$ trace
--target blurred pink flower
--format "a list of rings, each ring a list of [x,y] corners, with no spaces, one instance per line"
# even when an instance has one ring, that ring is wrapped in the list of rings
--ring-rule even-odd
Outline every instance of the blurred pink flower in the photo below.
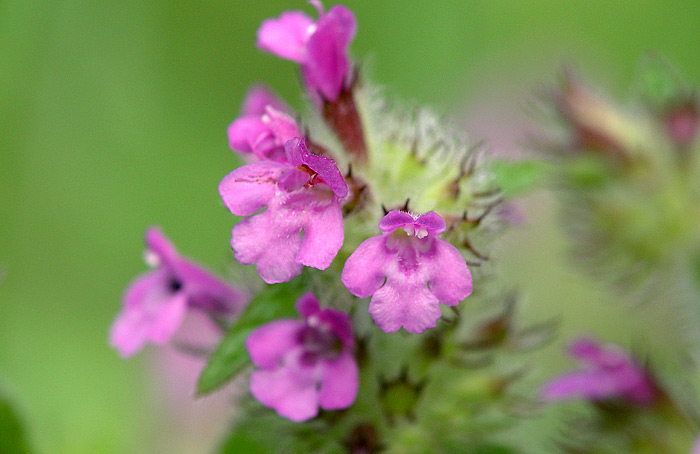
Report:
[[[246,306],[250,296],[241,290],[234,288],[200,266],[184,258],[180,257],[174,247],[158,228],[151,228],[146,232],[147,259],[156,268],[136,278],[130,285],[124,295],[122,310],[113,323],[110,334],[110,343],[122,356],[127,357],[134,355],[148,342],[165,345],[172,338],[190,308],[228,317],[237,315]]]
[[[550,401],[568,400],[581,398],[596,401],[615,399],[621,399],[632,404],[646,406],[654,403],[658,394],[657,389],[648,373],[631,358],[629,354],[615,346],[603,344],[591,338],[582,338],[573,342],[569,349],[569,355],[578,360],[584,367],[580,370],[561,375],[548,383],[542,388],[542,395],[545,400]]]

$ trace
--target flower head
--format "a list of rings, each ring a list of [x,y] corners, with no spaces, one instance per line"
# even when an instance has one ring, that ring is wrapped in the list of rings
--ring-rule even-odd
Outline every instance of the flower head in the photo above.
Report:
[[[435,326],[441,314],[440,303],[452,306],[456,305],[472,293],[472,280],[470,271],[458,250],[448,242],[437,237],[445,231],[445,222],[437,213],[432,212],[419,216],[395,210],[387,214],[378,225],[383,234],[365,240],[346,261],[342,274],[342,281],[351,293],[359,297],[372,296],[368,310],[377,324],[384,332],[393,332],[403,327],[409,332],[419,333]]]
[[[168,342],[180,326],[188,309],[197,309],[225,316],[236,316],[247,303],[249,298],[246,293],[230,286],[200,266],[179,256],[175,248],[158,228],[150,228],[146,233],[146,259],[155,269],[136,278],[127,289],[123,298],[123,307],[112,326],[110,334],[110,344],[114,347],[125,357],[131,356],[136,353],[148,342],[163,344]]]
[[[350,68],[350,61],[348,55],[348,48],[355,35],[357,26],[353,13],[345,7],[336,5],[326,13],[319,1],[310,1],[318,9],[319,19],[315,21],[301,11],[290,11],[282,13],[278,18],[265,20],[258,31],[257,47],[286,59],[300,63],[305,82],[312,96],[319,96],[329,101],[335,101],[347,82]]]
[[[603,344],[591,338],[581,338],[570,344],[569,355],[582,363],[583,369],[559,376],[545,385],[542,390],[542,395],[545,400],[553,401],[583,398],[595,401],[618,399],[637,405],[650,405],[656,400],[658,392],[651,378],[646,371],[633,360],[629,354],[615,346]]]
[[[283,319],[272,322],[255,329],[246,340],[246,346],[252,361],[260,369],[252,373],[250,381],[251,394],[263,404],[274,409],[282,416],[294,421],[304,421],[317,415],[319,406],[327,410],[347,408],[355,401],[358,388],[358,369],[354,356],[354,338],[349,317],[344,313],[331,309],[320,310],[319,302],[311,292],[297,300],[297,310],[304,320]]]
[[[267,283],[286,282],[300,273],[303,266],[309,266],[321,269],[327,268],[335,257],[343,242],[344,233],[341,205],[348,192],[348,187],[333,160],[312,154],[308,151],[304,139],[292,139],[285,145],[287,163],[260,161],[238,168],[225,177],[219,185],[219,192],[224,202],[233,214],[247,217],[235,226],[232,232],[231,245],[237,260],[244,264],[256,264],[258,272]]]
[[[237,152],[254,156],[261,160],[286,161],[284,146],[288,140],[303,136],[296,122],[288,113],[288,107],[264,86],[255,86],[249,92],[244,102],[242,116],[233,121],[228,129],[229,146]]]

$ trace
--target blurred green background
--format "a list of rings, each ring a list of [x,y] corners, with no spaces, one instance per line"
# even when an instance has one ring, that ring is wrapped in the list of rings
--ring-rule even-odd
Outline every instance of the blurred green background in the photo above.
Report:
[[[126,362],[107,346],[107,332],[127,282],[145,269],[141,259],[143,230],[151,224],[160,224],[183,252],[221,271],[231,258],[228,242],[233,218],[223,206],[216,191],[219,180],[238,163],[227,147],[225,128],[237,114],[244,92],[253,82],[265,81],[296,107],[301,107],[299,79],[294,65],[258,51],[253,44],[259,22],[286,9],[310,8],[301,1],[123,1],[119,2],[0,0],[0,272],[5,276],[0,288],[0,390],[9,395],[27,426],[32,447],[40,453],[91,453],[202,452],[192,446],[212,446],[211,433],[180,430],[158,396],[172,376],[154,370],[153,349]],[[456,105],[468,105],[476,136],[502,143],[516,126],[505,119],[520,116],[534,88],[553,82],[561,62],[576,62],[582,72],[623,97],[641,56],[651,50],[670,59],[692,81],[700,80],[700,4],[695,0],[672,1],[546,0],[436,1],[398,0],[378,2],[347,0],[359,20],[359,32],[352,50],[375,82],[387,86],[387,93],[449,111]],[[565,261],[565,245],[557,228],[549,199],[541,195],[526,206],[529,224],[506,239],[500,251],[507,270],[529,295],[524,317],[531,319],[563,315],[563,334],[591,331],[627,343],[633,335],[623,321],[626,313],[610,302],[596,284],[581,277]],[[539,372],[546,377],[567,365],[556,343],[547,350]],[[480,111],[495,112],[487,133],[480,133]]]

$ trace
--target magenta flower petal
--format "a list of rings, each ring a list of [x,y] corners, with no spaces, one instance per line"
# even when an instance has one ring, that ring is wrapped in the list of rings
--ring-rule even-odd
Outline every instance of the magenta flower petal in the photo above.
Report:
[[[304,325],[301,320],[284,319],[272,322],[257,328],[250,334],[246,340],[246,347],[253,363],[258,367],[264,369],[273,369],[279,365],[289,350],[289,346],[297,343],[299,334]]]
[[[124,308],[113,324],[110,336],[110,344],[126,357],[133,355],[148,341],[160,344],[168,342],[183,320],[186,307],[186,298],[183,294],[172,293],[169,289],[169,274],[164,270],[158,270],[144,274],[137,278],[128,288],[124,297]]]
[[[254,117],[241,117],[232,122],[227,131],[230,148],[241,153],[253,153],[253,144],[259,145],[263,138],[270,138],[269,132],[269,128],[264,124],[260,118]]]
[[[379,223],[378,226],[382,232],[386,233],[390,233],[397,229],[414,222],[415,220],[413,216],[407,212],[397,210],[393,210],[386,214]]]
[[[183,293],[179,293],[172,296],[168,299],[162,302],[160,309],[152,321],[149,338],[153,343],[160,344],[167,344],[183,322],[187,308],[187,295]]]
[[[268,106],[265,113],[262,117],[263,121],[269,129],[273,136],[276,138],[279,145],[283,145],[288,141],[292,139],[301,137],[302,134],[294,118],[287,114],[270,106]]]
[[[574,358],[579,360],[593,364],[600,360],[604,354],[603,347],[600,343],[594,339],[587,337],[583,337],[573,341],[569,346],[568,351],[569,355]]]
[[[301,229],[299,215],[293,214],[287,215],[273,207],[258,215],[246,218],[241,221],[233,228],[231,243],[235,258],[242,264],[256,264],[258,273],[265,282],[270,283],[286,282],[301,273],[303,266],[295,260],[302,241],[299,233]]]
[[[418,217],[415,222],[416,224],[426,228],[430,235],[437,236],[443,233],[446,229],[446,224],[443,218],[434,212],[429,212]]]
[[[243,103],[242,112],[242,116],[249,116],[260,117],[266,113],[266,109],[268,106],[280,112],[288,112],[289,110],[285,103],[281,100],[267,87],[263,85],[254,85],[247,93]]]
[[[376,324],[385,332],[395,332],[403,326],[409,333],[420,333],[435,326],[441,315],[439,301],[428,289],[423,282],[412,276],[403,276],[398,274],[388,279],[385,285],[373,294],[369,307],[369,312]]]
[[[285,172],[289,172],[289,166],[269,161],[259,161],[241,167],[228,174],[219,185],[219,192],[225,204],[233,214],[241,216],[251,215],[265,207],[276,194],[276,182]]]
[[[252,373],[250,380],[250,390],[254,397],[264,405],[273,408],[282,416],[296,422],[300,422],[315,417],[318,413],[318,393],[314,379],[309,367],[305,368],[288,364],[287,366],[272,370],[259,370]]]
[[[391,260],[391,256],[385,248],[386,239],[382,236],[377,236],[368,239],[361,243],[358,247],[347,260],[342,271],[341,278],[343,283],[351,293],[361,298],[369,297],[382,287],[386,279],[386,275],[385,270]]]
[[[116,318],[111,327],[109,337],[109,344],[118,351],[122,357],[126,358],[132,356],[142,349],[148,340],[148,325],[141,314],[135,311],[125,311]]]
[[[217,277],[210,271],[186,259],[178,259],[172,266],[171,270],[177,278],[182,286],[182,290],[187,294],[190,307],[218,315],[224,315],[229,318],[238,316],[243,310],[250,299],[250,295],[246,292],[231,286]]]
[[[319,1],[310,2],[318,9],[319,19],[316,23],[303,13],[296,11],[283,13],[279,18],[264,21],[258,31],[257,47],[300,64],[303,77],[311,96],[318,101],[322,98],[331,101],[337,100],[347,81],[351,65],[348,55],[348,48],[356,33],[357,25],[353,12],[342,6],[334,6],[325,14]]]
[[[150,228],[145,235],[148,253],[147,258],[156,269],[137,277],[126,290],[122,304],[122,310],[113,323],[110,333],[110,344],[115,347],[124,357],[133,355],[149,342],[159,344],[167,343],[171,339],[182,323],[188,310],[194,309],[230,318],[238,315],[248,302],[249,296],[246,292],[233,288],[200,266],[184,258],[180,257],[174,247],[158,228]]]
[[[269,160],[286,163],[284,144],[289,140],[302,135],[294,118],[288,114],[286,106],[272,94],[263,88],[254,87],[248,95],[244,103],[243,115],[232,122],[228,129],[229,146],[235,151],[246,154],[251,154],[262,160]]]
[[[347,408],[355,401],[359,384],[358,368],[354,358],[354,339],[349,317],[344,313],[331,309],[321,309],[318,301],[312,293],[307,293],[298,300],[296,306],[305,321],[289,320],[280,320],[269,323],[254,330],[246,340],[246,346],[254,364],[260,368],[251,375],[250,386],[251,392],[262,404],[275,409],[279,414],[293,421],[303,421],[317,416],[319,406],[328,410]]]
[[[315,172],[321,180],[330,186],[336,196],[341,199],[346,197],[348,193],[348,187],[334,160],[325,157],[312,154],[308,149],[305,139],[298,138],[290,140],[286,143],[285,148],[287,159],[290,164],[294,166],[301,166],[305,165]]]
[[[299,11],[290,11],[282,13],[277,19],[268,19],[263,22],[257,33],[257,46],[262,49],[286,59],[301,63],[305,62],[306,56],[306,44],[309,35],[313,30],[314,21],[304,13]]]
[[[613,399],[621,399],[632,404],[645,406],[653,404],[658,396],[657,388],[648,373],[640,366],[625,352],[616,346],[603,344],[591,338],[582,338],[573,342],[569,349],[570,355],[580,361],[583,366],[581,370],[568,373],[555,378],[545,385],[541,391],[543,399],[551,401],[584,398],[595,401]]]
[[[317,314],[321,311],[319,302],[312,292],[309,292],[300,297],[296,304],[296,309],[299,314],[305,319]]]
[[[303,227],[303,237],[295,261],[304,265],[321,269],[327,269],[343,244],[344,234],[342,210],[339,204],[332,204],[328,205],[322,205],[316,210],[310,209]]]
[[[342,246],[344,234],[340,195],[345,196],[348,192],[347,184],[332,160],[310,154],[300,139],[291,139],[287,144],[289,163],[285,164],[266,161],[258,161],[235,170],[225,177],[219,185],[219,192],[226,206],[236,215],[255,215],[242,221],[233,228],[231,243],[236,259],[243,264],[256,264],[260,276],[268,283],[286,282],[301,272],[302,266],[308,266],[324,269],[328,267]],[[266,211],[254,214],[266,207]]]
[[[586,398],[594,400],[599,400],[609,398],[617,393],[618,385],[613,378],[595,371],[579,371],[565,374],[547,384],[542,390],[542,395],[544,399],[550,401],[563,400],[567,400],[579,398]]]
[[[353,13],[346,8],[341,6],[335,6],[319,19],[316,30],[311,34],[306,45],[307,55],[303,68],[303,73],[309,89],[319,91],[326,100],[335,101],[338,97],[343,87],[350,68],[350,62],[348,56],[348,47],[356,32],[356,23]]]
[[[439,241],[434,244],[434,254],[430,257],[426,257],[425,264],[426,271],[428,275],[428,285],[430,290],[441,303],[451,306],[456,305],[472,293],[472,277],[463,257],[456,248],[446,241]]]
[[[434,212],[419,216],[395,210],[389,213],[380,221],[379,226],[383,234],[366,240],[353,252],[346,262],[340,279],[351,293],[359,297],[372,296],[369,307],[369,311],[377,325],[386,332],[392,332],[404,327],[408,332],[419,333],[435,326],[441,314],[440,303],[454,306],[472,293],[472,278],[464,259],[455,247],[436,236],[445,230],[444,220]]]
[[[163,263],[168,264],[173,262],[177,256],[177,251],[173,245],[158,227],[150,227],[146,232],[145,237],[145,241],[148,252],[154,254],[155,258],[158,263]]]
[[[321,367],[322,371],[321,382],[319,393],[319,403],[321,407],[327,410],[341,409],[349,407],[355,401],[359,386],[359,376],[357,363],[352,355],[348,351],[333,361],[324,361]]]

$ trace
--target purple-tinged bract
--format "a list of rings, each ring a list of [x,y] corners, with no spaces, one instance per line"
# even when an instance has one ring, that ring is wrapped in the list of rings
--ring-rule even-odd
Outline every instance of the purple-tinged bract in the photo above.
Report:
[[[631,358],[629,354],[615,346],[603,344],[591,338],[581,338],[570,344],[569,355],[579,361],[583,367],[579,370],[564,374],[547,383],[542,389],[542,397],[548,401],[555,401],[577,399],[588,399],[594,401],[601,401],[618,399],[631,404],[644,406],[653,404],[659,395],[653,381],[647,372]]]
[[[462,256],[456,248],[438,236],[445,231],[445,222],[437,213],[432,212],[419,216],[396,210],[389,212],[378,224],[384,234],[364,240],[348,259],[342,272],[342,281],[351,293],[361,298],[372,296],[368,310],[376,323],[384,332],[393,332],[403,327],[409,332],[420,333],[435,326],[441,315],[440,302],[453,307],[472,293],[472,280],[470,272]]]
[[[240,313],[250,299],[247,293],[233,288],[202,267],[184,258],[180,257],[174,247],[158,228],[150,228],[146,234],[146,260],[156,268],[136,278],[127,289],[123,298],[123,307],[112,326],[110,334],[110,344],[119,351],[122,356],[127,357],[134,355],[147,343],[164,344],[170,340],[181,324],[189,309],[196,309],[226,317],[233,317]]]
[[[279,319],[255,329],[246,340],[246,346],[252,361],[259,369],[251,374],[250,389],[253,396],[263,404],[274,409],[282,416],[294,421],[305,421],[318,415],[318,407],[328,410],[348,408],[354,402],[358,389],[358,369],[354,356],[354,338],[349,317],[344,313],[331,309],[321,309],[318,301],[311,292],[297,300],[297,310],[304,320],[290,319]]]
[[[284,146],[288,140],[303,136],[296,122],[288,113],[288,107],[264,86],[255,86],[249,92],[244,101],[242,115],[231,123],[228,129],[229,146],[235,151],[251,156],[261,160],[269,160],[281,162],[286,162]]]
[[[319,19],[315,22],[303,12],[293,11],[282,13],[278,18],[265,20],[258,31],[257,47],[286,59],[299,63],[307,87],[314,98],[320,97],[331,102],[335,101],[348,82],[351,64],[348,55],[348,48],[355,35],[357,27],[356,20],[352,12],[343,6],[336,5],[325,13],[320,1],[312,1],[319,14]]]
[[[222,180],[219,186],[219,192],[225,204],[234,215],[248,216],[235,226],[232,232],[231,245],[237,260],[243,264],[256,264],[259,275],[268,283],[286,282],[301,272],[303,265],[323,269],[327,268],[335,257],[343,242],[344,235],[341,205],[348,192],[347,184],[333,160],[311,154],[308,150],[304,139],[292,139],[285,144],[287,163],[264,161],[258,161],[234,170]]]

